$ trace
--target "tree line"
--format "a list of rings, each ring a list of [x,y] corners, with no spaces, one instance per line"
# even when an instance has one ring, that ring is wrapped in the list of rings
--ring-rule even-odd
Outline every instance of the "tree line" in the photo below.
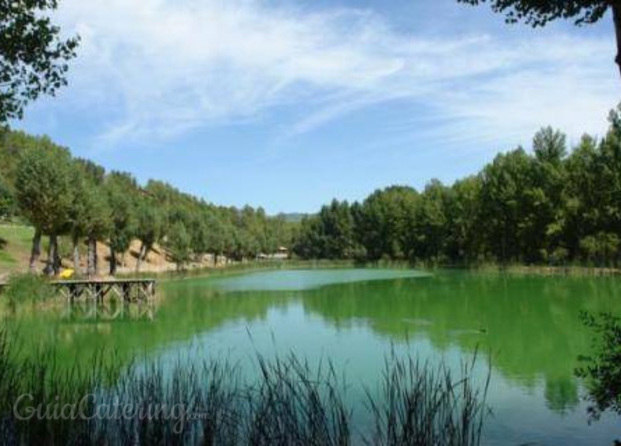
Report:
[[[323,206],[318,214],[304,219],[294,246],[294,252],[304,258],[349,259],[364,261],[395,260],[441,264],[471,264],[485,262],[563,265],[577,263],[600,265],[620,265],[621,255],[621,108],[610,112],[608,132],[601,140],[585,135],[574,149],[568,152],[565,134],[550,128],[543,128],[534,136],[531,153],[522,148],[499,154],[477,174],[460,180],[449,186],[432,179],[421,192],[409,186],[393,186],[374,192],[361,203],[334,200],[331,204]]]
[[[141,264],[157,242],[164,246],[173,262],[180,266],[207,253],[214,254],[214,262],[220,255],[238,260],[256,257],[260,253],[274,253],[280,245],[289,246],[291,237],[291,226],[283,216],[269,218],[262,208],[255,209],[248,206],[241,209],[217,206],[183,192],[162,181],[150,180],[142,187],[130,173],[116,171],[106,172],[104,168],[88,160],[73,157],[68,149],[56,145],[48,137],[34,137],[18,131],[4,130],[0,138],[0,218],[8,219],[18,217],[26,220],[35,228],[30,259],[30,270],[36,270],[41,255],[42,237],[49,237],[47,260],[44,271],[49,274],[59,273],[61,266],[61,253],[59,249],[59,236],[71,240],[71,256],[76,269],[80,264],[80,247],[86,243],[87,261],[86,273],[93,275],[98,272],[97,242],[105,242],[109,248],[109,273],[114,274],[128,252],[132,240],[139,240],[141,245],[136,261],[136,271],[140,270]]]

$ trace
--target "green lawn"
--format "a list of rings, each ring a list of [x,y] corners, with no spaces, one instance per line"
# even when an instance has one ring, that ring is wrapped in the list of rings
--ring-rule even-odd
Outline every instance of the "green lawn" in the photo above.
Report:
[[[14,270],[20,266],[28,257],[34,232],[33,228],[28,226],[10,225],[0,225],[0,273]]]

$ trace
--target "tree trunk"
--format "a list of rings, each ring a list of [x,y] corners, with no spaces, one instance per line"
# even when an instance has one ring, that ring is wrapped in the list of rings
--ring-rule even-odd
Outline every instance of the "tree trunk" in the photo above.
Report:
[[[618,66],[621,74],[621,5],[617,1],[613,6],[612,4],[613,19],[615,31],[617,47],[617,54],[615,60]]]
[[[98,272],[97,269],[97,243],[95,238],[89,236],[88,241],[88,259],[87,261],[88,265],[87,270],[87,274],[89,277],[96,276]]]
[[[115,276],[117,269],[117,265],[116,252],[113,246],[111,244],[110,249],[110,266],[109,271],[111,276]]]
[[[61,265],[61,260],[59,252],[58,238],[55,234],[51,238],[53,246],[52,251],[52,270],[55,276],[60,273]]]
[[[47,253],[46,266],[45,266],[43,271],[45,275],[51,276],[53,274],[54,252],[54,236],[50,235],[48,244]]]
[[[36,272],[37,266],[41,253],[41,231],[38,229],[36,229],[33,237],[29,268],[32,273]]]
[[[74,270],[76,273],[80,273],[80,265],[79,244],[79,238],[77,235],[73,235],[72,239],[73,247],[73,262]]]
[[[140,272],[140,269],[141,263],[143,259],[143,254],[146,258],[146,247],[144,243],[144,241],[141,245],[140,251],[139,252],[137,261],[136,266],[136,272]],[[144,251],[144,255],[143,253]]]

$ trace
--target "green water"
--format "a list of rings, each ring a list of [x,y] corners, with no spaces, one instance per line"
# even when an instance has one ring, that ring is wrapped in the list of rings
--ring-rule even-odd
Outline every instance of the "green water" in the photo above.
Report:
[[[411,353],[434,362],[441,360],[456,367],[479,350],[477,373],[483,379],[489,359],[492,363],[492,376],[488,399],[493,412],[485,427],[485,444],[611,444],[613,439],[621,437],[621,420],[610,415],[589,426],[582,400],[583,390],[573,375],[577,356],[589,352],[590,338],[579,319],[580,310],[621,312],[621,280],[614,278],[526,277],[449,272],[430,274],[415,271],[366,269],[362,270],[308,270],[263,272],[209,279],[198,278],[161,283],[162,296],[155,308],[112,306],[98,309],[88,306],[27,314],[11,321],[28,340],[25,350],[36,344],[55,345],[59,362],[70,362],[74,357],[87,358],[98,346],[115,347],[120,358],[129,358],[137,352],[166,363],[181,358],[225,357],[246,362],[251,370],[256,351],[267,356],[291,352],[315,362],[330,358],[347,377],[351,390],[347,396],[355,404],[354,420],[363,420],[363,387],[376,388],[386,354],[393,348],[399,354]]]

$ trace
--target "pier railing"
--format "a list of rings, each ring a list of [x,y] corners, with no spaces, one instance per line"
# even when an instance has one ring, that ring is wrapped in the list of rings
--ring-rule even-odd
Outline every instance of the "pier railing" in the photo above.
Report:
[[[102,302],[108,296],[114,295],[118,298],[126,302],[143,301],[150,301],[155,295],[155,289],[156,283],[155,279],[150,279],[122,279],[78,280],[54,280],[49,283],[54,288],[71,302],[83,299],[91,299],[97,302]],[[0,283],[0,292],[8,285],[5,283]]]

